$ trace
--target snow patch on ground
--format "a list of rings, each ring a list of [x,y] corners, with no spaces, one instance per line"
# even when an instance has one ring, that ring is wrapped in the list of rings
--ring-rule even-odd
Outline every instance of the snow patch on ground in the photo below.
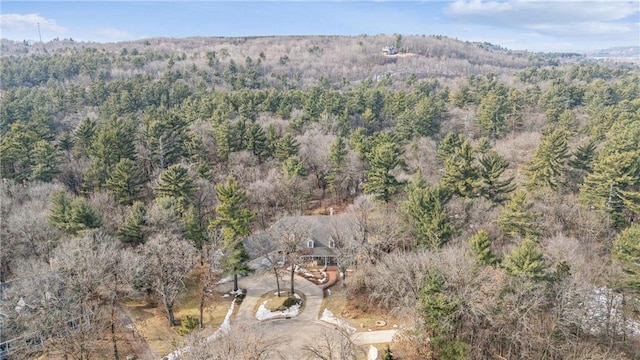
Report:
[[[376,360],[378,357],[378,350],[375,346],[371,345],[370,346],[368,352],[367,360]]]
[[[293,317],[298,315],[301,307],[301,305],[299,304],[294,305],[287,309],[283,311],[277,311],[273,312],[269,310],[265,307],[267,300],[265,300],[260,306],[257,311],[255,315],[257,319],[261,321],[275,318],[288,317]]]
[[[223,284],[228,283],[233,281],[233,277],[232,275],[230,276],[224,277],[219,280],[216,284]]]
[[[608,322],[616,327],[615,331],[621,333],[626,330],[627,335],[640,336],[640,321],[624,317],[623,308],[623,300],[622,295],[609,288],[603,287],[594,287],[590,297],[585,300],[585,307],[587,319],[586,330],[594,334],[601,332]]]
[[[234,299],[231,304],[220,327],[211,335],[207,339],[208,342],[212,341],[224,334],[230,331],[230,319],[233,313],[236,303]],[[188,346],[178,349],[162,358],[162,360],[175,360],[179,359],[182,355],[186,353],[190,350]],[[238,290],[241,295],[243,290]],[[233,292],[237,294],[239,292]]]
[[[215,332],[206,340],[210,341],[214,340],[220,333],[226,333],[230,331],[230,319],[233,313],[236,302],[237,301],[233,300],[229,308],[222,323],[216,332]],[[241,295],[242,294],[242,290],[239,290]]]
[[[321,317],[320,320],[328,323],[333,324],[347,331],[347,333],[352,334],[356,332],[356,328],[344,320],[337,318],[329,309],[325,308]]]

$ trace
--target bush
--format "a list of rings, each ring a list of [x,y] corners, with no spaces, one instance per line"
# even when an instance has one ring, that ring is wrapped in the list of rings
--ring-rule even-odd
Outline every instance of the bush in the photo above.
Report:
[[[301,303],[301,300],[297,298],[293,297],[287,297],[289,298],[285,299],[282,305],[283,310],[285,310],[293,306]]]
[[[287,307],[285,308],[289,308],[292,306],[296,305],[300,303],[300,300],[294,297],[289,297],[283,302],[283,306]]]
[[[199,323],[199,320],[195,316],[187,315],[185,317],[181,319],[181,328],[177,330],[178,334],[183,335],[189,334],[191,332],[198,327]]]

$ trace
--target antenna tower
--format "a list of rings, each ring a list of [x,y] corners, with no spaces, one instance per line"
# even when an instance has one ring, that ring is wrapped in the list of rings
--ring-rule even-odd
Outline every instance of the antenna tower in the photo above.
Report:
[[[42,38],[40,29],[40,25],[39,22],[37,23],[39,36],[40,42],[41,44],[42,42]]]

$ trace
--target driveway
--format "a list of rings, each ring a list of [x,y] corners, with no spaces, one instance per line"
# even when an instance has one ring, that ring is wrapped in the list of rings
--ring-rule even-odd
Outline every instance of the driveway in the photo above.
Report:
[[[246,290],[246,295],[235,317],[232,321],[245,324],[256,324],[261,323],[269,332],[278,335],[281,344],[278,348],[284,359],[297,360],[306,359],[304,346],[318,342],[326,332],[334,332],[336,326],[320,321],[323,292],[321,288],[302,277],[295,276],[295,289],[305,294],[306,302],[302,312],[297,316],[290,319],[278,319],[259,321],[255,316],[255,311],[262,295],[275,290],[276,286],[274,275],[268,272],[263,273],[256,273],[239,279],[239,287]],[[384,330],[352,334],[353,340],[360,345],[391,342],[397,330]],[[289,287],[289,281],[281,281],[281,289],[286,291]],[[222,290],[232,290],[232,284],[219,285]]]
[[[247,291],[244,299],[235,317],[235,321],[249,324],[259,322],[255,316],[255,310],[262,295],[268,292],[276,290],[276,284],[274,275],[268,272],[255,274],[245,277],[239,279],[239,287]],[[312,322],[319,319],[323,295],[323,290],[303,277],[295,276],[295,290],[304,293],[306,297],[306,301],[303,311],[294,319]],[[285,290],[289,289],[290,282],[281,280],[281,290]]]

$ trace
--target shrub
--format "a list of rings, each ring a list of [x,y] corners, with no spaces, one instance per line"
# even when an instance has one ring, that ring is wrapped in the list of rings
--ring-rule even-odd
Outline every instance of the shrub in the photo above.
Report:
[[[177,330],[178,334],[183,335],[189,334],[192,331],[197,328],[199,324],[199,320],[195,316],[187,315],[185,317],[181,319],[181,328]]]
[[[293,306],[301,303],[301,300],[297,298],[293,297],[287,297],[289,298],[285,299],[282,305],[283,310],[289,309],[289,308]]]

